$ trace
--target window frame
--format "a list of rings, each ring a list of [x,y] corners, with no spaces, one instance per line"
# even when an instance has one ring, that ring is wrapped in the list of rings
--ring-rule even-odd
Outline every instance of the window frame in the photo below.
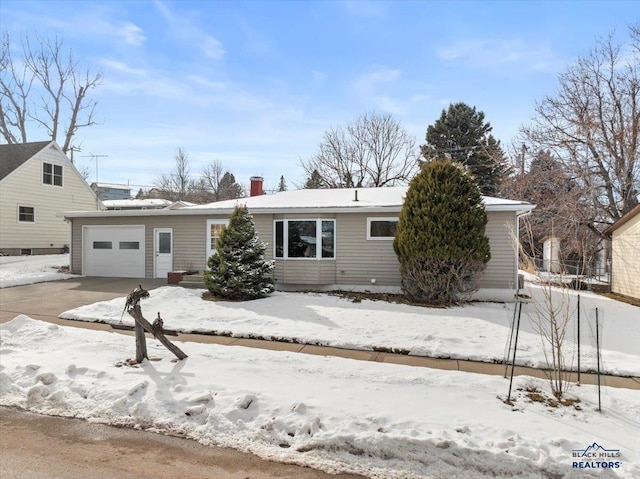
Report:
[[[25,205],[16,205],[18,206],[17,211],[17,217],[18,223],[34,224],[36,221],[36,210],[35,206]],[[21,208],[30,208],[32,211],[32,218],[31,220],[27,220],[21,219]]]
[[[276,260],[291,260],[314,261],[335,261],[337,257],[336,224],[337,223],[335,218],[284,218],[273,220],[273,258]],[[290,257],[288,252],[289,246],[289,222],[315,222],[316,226],[316,253],[314,257]],[[322,257],[322,226],[323,222],[331,222],[333,225],[333,257]],[[276,235],[278,222],[282,223],[283,240],[282,256],[277,256],[277,248],[278,244]],[[318,239],[320,242],[318,248]]]
[[[50,186],[63,187],[64,182],[63,181],[64,170],[62,165],[50,162],[42,162],[42,184]],[[45,175],[50,175],[50,181],[45,181]],[[50,172],[46,172],[47,166],[49,166],[51,170]],[[59,177],[59,184],[55,181]],[[56,172],[56,169],[59,169],[59,173]]]
[[[227,227],[229,223],[228,218],[221,218],[217,219],[206,219],[205,243],[206,253],[205,264],[209,257],[216,253],[216,248],[211,246],[211,226],[214,224],[218,224]]]
[[[372,223],[378,221],[391,222],[395,222],[397,229],[397,224],[399,220],[399,217],[367,217],[367,225],[366,236],[367,240],[376,241],[392,241],[395,239],[395,235],[393,236],[371,236],[371,229]]]

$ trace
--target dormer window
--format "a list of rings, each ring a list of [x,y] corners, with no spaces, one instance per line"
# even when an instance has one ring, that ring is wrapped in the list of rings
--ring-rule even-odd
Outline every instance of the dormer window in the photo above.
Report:
[[[63,173],[63,169],[61,165],[57,165],[49,163],[43,163],[43,184],[46,184],[56,186],[63,186],[63,181],[62,177]]]

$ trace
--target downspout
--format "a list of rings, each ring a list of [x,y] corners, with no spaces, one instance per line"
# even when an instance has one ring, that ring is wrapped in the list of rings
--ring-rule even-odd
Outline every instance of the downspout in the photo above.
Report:
[[[515,234],[516,245],[515,252],[515,262],[516,266],[515,271],[515,279],[514,277],[516,288],[516,294],[519,294],[519,277],[518,279],[520,245],[519,244],[519,239],[520,219],[525,217],[531,215],[532,210],[521,212],[516,212],[515,225],[516,229]]]

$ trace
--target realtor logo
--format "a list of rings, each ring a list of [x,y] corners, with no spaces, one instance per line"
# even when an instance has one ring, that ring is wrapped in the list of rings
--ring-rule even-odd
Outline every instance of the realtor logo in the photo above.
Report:
[[[576,449],[572,450],[572,456],[573,458],[572,467],[582,469],[601,469],[610,468],[615,469],[621,467],[622,463],[619,459],[621,454],[619,449],[608,449],[595,442],[583,449]]]

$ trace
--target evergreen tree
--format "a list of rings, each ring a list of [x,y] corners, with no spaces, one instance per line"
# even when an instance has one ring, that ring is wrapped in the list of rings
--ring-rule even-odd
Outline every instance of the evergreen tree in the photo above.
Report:
[[[205,271],[204,280],[207,287],[213,295],[236,300],[247,300],[265,297],[272,293],[274,288],[270,275],[274,266],[274,261],[265,260],[264,255],[266,245],[258,240],[253,220],[246,206],[237,206],[229,218],[229,224],[221,233],[216,245],[216,253],[209,258],[207,263],[209,270]]]
[[[479,188],[469,173],[460,166],[447,159],[439,159],[425,164],[411,182],[400,215],[393,247],[400,262],[403,290],[411,299],[436,304],[454,304],[465,300],[477,289],[476,278],[484,269],[490,258],[489,239],[484,235],[487,218]]]
[[[287,189],[287,188],[284,176],[281,176],[278,187],[277,191],[280,192],[286,191]]]
[[[327,188],[326,184],[323,180],[318,170],[313,170],[309,177],[307,179],[304,185],[304,189],[316,189]]]
[[[507,172],[505,156],[499,142],[491,134],[492,128],[489,122],[485,122],[485,114],[461,102],[450,105],[447,111],[443,110],[439,119],[427,128],[426,137],[427,144],[420,147],[423,158],[428,161],[445,156],[469,168],[484,195],[495,195]]]
[[[244,191],[241,185],[236,182],[235,176],[231,173],[227,171],[222,177],[219,183],[218,190],[218,201],[240,198],[244,196]]]

